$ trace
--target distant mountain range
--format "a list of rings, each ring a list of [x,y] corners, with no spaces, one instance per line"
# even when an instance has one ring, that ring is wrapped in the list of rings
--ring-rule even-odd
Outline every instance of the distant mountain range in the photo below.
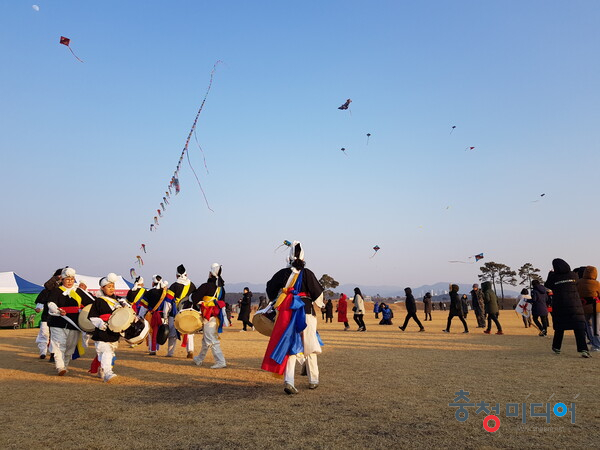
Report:
[[[396,297],[404,297],[404,287],[394,286],[381,286],[365,285],[343,284],[333,290],[337,293],[344,293],[350,297],[353,295],[354,289],[357,285],[365,296]],[[416,298],[420,298],[427,292],[437,295],[447,293],[449,289],[450,282],[440,282],[430,285],[424,285],[415,287],[411,286],[413,294]],[[227,283],[225,287],[226,291],[230,293],[235,293],[242,292],[244,287],[248,287],[252,292],[256,294],[252,300],[258,301],[258,295],[262,295],[265,291],[265,284],[260,284],[244,282],[238,283]],[[460,289],[458,293],[469,293],[472,289],[472,284],[458,283]],[[520,291],[516,291],[504,288],[505,297],[516,297]],[[500,296],[500,290],[498,285],[498,296]],[[509,287],[514,289],[511,285]]]

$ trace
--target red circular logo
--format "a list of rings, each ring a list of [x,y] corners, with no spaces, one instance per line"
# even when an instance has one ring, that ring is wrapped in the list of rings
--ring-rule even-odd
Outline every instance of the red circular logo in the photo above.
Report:
[[[483,428],[488,432],[495,432],[499,429],[500,425],[500,420],[497,416],[493,415],[487,415],[483,420]],[[493,427],[489,426],[489,421],[493,421],[494,422],[494,426]]]

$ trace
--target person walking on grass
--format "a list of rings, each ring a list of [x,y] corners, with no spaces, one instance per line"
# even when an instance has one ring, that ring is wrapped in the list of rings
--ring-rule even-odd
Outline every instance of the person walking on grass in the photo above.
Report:
[[[586,324],[586,331],[588,339],[591,344],[593,353],[600,351],[600,339],[598,335],[597,312],[599,312],[597,302],[600,297],[600,284],[597,280],[597,269],[593,266],[587,266],[583,271],[582,277],[578,280],[577,285],[578,292],[582,302]]]
[[[364,298],[359,288],[357,286],[354,290],[355,295],[353,300],[354,308],[353,306],[354,315],[354,319],[358,326],[359,327],[357,331],[362,332],[366,332],[366,327],[364,321],[365,307],[364,302]]]
[[[495,293],[492,288],[492,283],[489,281],[485,281],[487,282],[482,283],[482,287],[484,299],[485,312],[487,316],[487,329],[483,331],[486,335],[491,333],[492,321],[494,322],[497,328],[496,334],[503,335],[502,327],[498,319],[499,315],[498,299]]]
[[[252,332],[254,328],[250,320],[251,304],[252,298],[252,294],[248,287],[244,287],[242,300],[241,298],[240,303],[240,309],[237,320],[242,321],[243,325],[243,329],[240,331],[245,332],[248,326]]]
[[[532,287],[531,300],[526,300],[532,304],[532,312],[533,320],[540,332],[539,336],[543,337],[547,335],[547,330],[549,325],[548,320],[548,314],[547,303],[548,297],[546,288],[541,284],[539,280],[532,280]]]
[[[432,321],[431,313],[432,311],[432,297],[430,292],[427,292],[424,297],[423,300],[425,316],[425,321],[430,320],[428,321]]]
[[[410,287],[404,289],[406,297],[405,301],[405,305],[407,312],[407,314],[403,325],[398,327],[404,332],[411,317],[416,322],[420,329],[419,332],[424,332],[425,330],[422,324],[419,320],[416,314],[417,313],[416,302]]]
[[[339,298],[337,307],[336,311],[338,315],[337,321],[343,323],[344,323],[344,331],[348,331],[350,329],[347,316],[347,296],[342,293]]]
[[[478,284],[473,284],[471,292],[472,308],[476,317],[477,321],[477,328],[485,328],[485,309],[483,295],[482,291],[479,288]]]
[[[572,272],[568,263],[558,257],[552,261],[553,270],[550,271],[547,277],[546,286],[553,291],[552,311],[554,334],[552,349],[556,355],[560,354],[565,330],[573,330],[576,342],[577,350],[583,358],[591,358],[586,341],[586,324],[583,306],[578,293],[577,286],[578,277],[576,273]]]
[[[462,301],[459,297],[458,290],[459,292],[459,286],[452,283],[450,293],[450,306],[446,329],[442,330],[443,332],[448,333],[450,332],[451,322],[453,317],[457,316],[463,324],[464,328],[464,333],[469,333],[468,327],[464,317]]]
[[[325,306],[325,310],[326,312],[325,317],[326,324],[327,322],[332,323],[333,317],[333,307],[332,300],[330,299],[326,302]]]

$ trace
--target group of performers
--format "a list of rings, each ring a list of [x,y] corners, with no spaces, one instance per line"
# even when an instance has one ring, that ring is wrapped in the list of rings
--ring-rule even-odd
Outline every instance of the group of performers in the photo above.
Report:
[[[133,287],[124,299],[115,295],[116,274],[111,273],[99,280],[100,290],[93,296],[83,283],[76,284],[76,271],[70,267],[57,270],[37,298],[36,310],[43,312],[36,342],[40,351],[40,359],[45,359],[49,351],[59,376],[67,375],[69,362],[84,348],[88,339],[94,341],[97,355],[90,370],[107,382],[114,379],[113,365],[119,340],[124,336],[138,335],[147,330],[149,355],[156,355],[161,344],[167,343],[167,357],[174,356],[177,340],[181,339],[189,357],[198,366],[202,365],[210,348],[214,359],[213,369],[225,368],[227,364],[220,346],[220,334],[228,323],[224,299],[225,293],[221,264],[215,263],[211,265],[207,281],[197,288],[189,279],[183,264],[177,267],[177,281],[171,285],[159,275],[153,275],[151,288],[145,289],[143,277],[137,277]],[[297,394],[294,379],[295,369],[298,364],[309,380],[309,389],[316,389],[320,383],[317,359],[322,343],[318,334],[315,307],[319,310],[323,305],[323,289],[313,272],[305,267],[304,252],[301,242],[295,241],[291,246],[287,267],[274,274],[266,287],[269,304],[258,313],[274,318],[266,352],[262,364],[262,369],[284,376],[284,393]],[[202,331],[202,349],[194,357],[194,333],[182,334],[177,328],[178,314],[189,312],[199,317],[197,331]],[[112,319],[122,307],[131,310],[131,320],[126,323],[127,330],[115,327]],[[90,304],[87,317],[93,329],[82,330],[80,311]]]

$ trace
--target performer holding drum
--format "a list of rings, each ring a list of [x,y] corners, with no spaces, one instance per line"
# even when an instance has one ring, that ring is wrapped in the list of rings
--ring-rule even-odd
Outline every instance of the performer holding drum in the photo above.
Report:
[[[159,275],[154,275],[151,289],[147,290],[142,298],[138,312],[138,318],[146,318],[150,325],[151,329],[151,338],[149,344],[149,355],[155,355],[159,347],[159,343],[164,345],[164,341],[159,337],[159,331],[166,329],[168,335],[168,327],[161,327],[166,320],[165,306],[168,302],[167,298],[167,290],[168,282]]]
[[[322,295],[324,290],[313,272],[305,267],[304,252],[300,242],[294,241],[291,247],[288,267],[278,271],[266,285],[266,291],[268,298],[274,302],[274,306],[278,313],[265,355],[262,364],[262,369],[279,374],[284,374],[284,393],[289,394],[299,393],[294,384],[295,365],[305,363],[309,382],[309,389],[316,389],[319,384],[319,374],[317,362],[317,354],[321,353],[321,343],[316,330],[317,322],[315,311],[315,306],[320,309],[323,305]]]
[[[134,314],[126,300],[118,297],[114,294],[117,275],[113,273],[109,273],[106,277],[101,278],[99,282],[102,293],[96,300],[89,311],[88,318],[95,326],[92,336],[92,340],[94,340],[98,359],[102,367],[98,372],[98,376],[103,378],[104,382],[108,382],[115,377],[112,364],[118,344],[120,333],[110,328],[109,321],[114,312],[119,308],[126,308],[124,318],[120,320],[119,326],[127,328],[134,321]],[[125,323],[129,320],[129,324]]]
[[[143,297],[146,291],[144,287],[144,280],[141,276],[137,276],[134,281],[134,285],[131,290],[129,290],[126,297],[127,301],[131,306],[136,313],[137,313]]]
[[[84,306],[93,302],[93,297],[78,288],[74,286],[76,273],[75,269],[68,267],[61,271],[61,285],[51,291],[48,300],[48,310],[49,316],[48,325],[50,328],[51,343],[54,354],[56,369],[59,376],[64,376],[67,372],[67,368],[81,335],[80,330],[77,324],[79,312]]]
[[[200,352],[194,359],[195,364],[200,366],[203,362],[209,349],[211,349],[214,357],[214,364],[210,367],[213,369],[218,369],[226,367],[226,362],[221,349],[218,334],[222,332],[223,325],[228,326],[225,308],[225,303],[222,299],[225,297],[224,282],[221,276],[222,269],[221,265],[217,263],[212,263],[207,282],[203,284],[193,293],[189,296],[194,308],[201,311],[204,326],[203,330],[202,348]]]
[[[183,309],[181,303],[185,299],[196,290],[196,286],[190,280],[187,276],[186,269],[182,264],[177,267],[177,281],[170,286],[168,296],[173,299],[173,303],[169,303],[164,307],[169,309],[168,313],[169,328],[168,351],[166,356],[170,357],[174,356],[178,334],[174,321],[179,309]],[[194,349],[194,334],[183,334],[182,339],[187,351],[187,358],[192,360]]]

